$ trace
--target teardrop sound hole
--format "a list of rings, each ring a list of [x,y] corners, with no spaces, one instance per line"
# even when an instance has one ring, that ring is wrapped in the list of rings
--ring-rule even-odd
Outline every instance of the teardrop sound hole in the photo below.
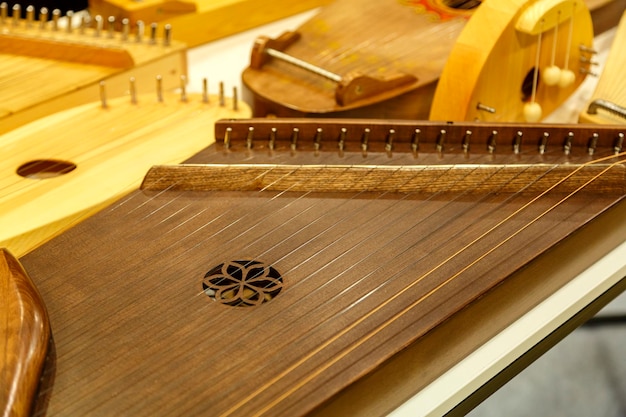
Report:
[[[47,159],[43,160],[36,160],[30,161],[17,168],[17,174],[23,177],[33,179],[48,179],[58,177],[66,174],[76,169],[77,167],[74,163],[67,161]]]
[[[521,88],[522,102],[528,102],[532,96],[535,67],[532,67],[528,72],[524,78]],[[539,83],[540,71],[537,71],[537,84]]]

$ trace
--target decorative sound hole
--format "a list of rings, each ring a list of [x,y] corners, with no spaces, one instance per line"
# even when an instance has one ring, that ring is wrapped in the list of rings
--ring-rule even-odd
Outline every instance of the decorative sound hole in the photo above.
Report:
[[[283,287],[283,281],[281,276],[275,268],[261,262],[252,260],[235,260],[218,265],[206,273],[202,284],[204,292],[212,299],[228,306],[244,307],[257,306],[272,299],[279,294]]]
[[[522,102],[527,102],[531,99],[532,95],[533,87],[533,83],[535,74],[535,66],[528,71],[528,72],[524,78],[521,88],[522,98]],[[540,75],[540,71],[537,71],[537,84],[539,83]]]
[[[57,160],[36,160],[30,161],[17,168],[17,174],[25,178],[38,179],[45,179],[57,177],[69,173],[78,167],[73,162]]]

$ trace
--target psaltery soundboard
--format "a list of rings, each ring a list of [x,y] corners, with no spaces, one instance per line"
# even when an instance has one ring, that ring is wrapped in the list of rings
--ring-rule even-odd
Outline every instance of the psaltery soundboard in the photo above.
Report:
[[[89,5],[90,13],[114,16],[119,19],[128,18],[132,23],[139,20],[148,21],[155,21],[171,25],[177,28],[177,37],[191,47],[206,43],[227,36],[240,32],[311,9],[328,4],[332,0],[312,0],[288,1],[268,0],[264,1],[242,0],[185,0],[153,0],[137,2],[130,0],[90,0]]]
[[[163,89],[170,90],[179,87],[181,76],[186,76],[186,44],[171,39],[171,29],[155,25],[149,26],[149,22],[134,25],[111,18],[94,17],[94,27],[74,27],[70,25],[61,26],[59,22],[64,20],[57,10],[40,13],[35,21],[35,11],[31,6],[24,10],[25,18],[21,19],[22,7],[16,5],[10,12],[5,2],[0,8],[0,78],[0,134],[49,114],[93,101],[98,95],[99,81],[106,81],[109,97],[118,97],[128,92],[128,79],[134,76],[140,93],[155,91],[155,77],[160,76]]]
[[[157,415],[274,416],[327,415],[334,397],[378,370],[409,347],[418,346],[461,315],[467,324],[446,335],[453,340],[481,321],[489,336],[569,280],[567,274],[547,275],[531,266],[554,253],[582,269],[589,258],[557,249],[576,238],[594,240],[593,226],[624,212],[625,176],[622,126],[526,125],[325,119],[223,120],[215,125],[216,143],[180,165],[152,167],[140,189],[20,259],[46,303],[56,350],[53,382],[40,391],[46,415]],[[435,361],[423,365],[423,380],[432,379],[477,345],[473,342],[455,344]],[[486,300],[494,303],[480,314],[472,307]],[[425,353],[441,351],[441,344],[425,345]],[[511,281],[517,289],[506,295]]]
[[[626,77],[624,77],[624,69],[626,66],[626,34],[626,14],[624,14],[618,27],[615,36],[612,46],[595,89],[591,96],[590,101],[586,109],[581,112],[579,119],[581,123],[626,124]]]
[[[0,164],[0,246],[9,249],[15,256],[20,256],[138,187],[146,170],[156,163],[179,163],[214,142],[212,131],[214,121],[226,117],[247,117],[251,112],[245,103],[236,103],[236,99],[200,94],[175,94],[158,90],[155,94],[135,94],[134,83],[130,87],[132,95],[112,99],[106,98],[107,86],[101,85],[102,100],[86,104],[45,117],[0,136],[0,147],[4,156]]]

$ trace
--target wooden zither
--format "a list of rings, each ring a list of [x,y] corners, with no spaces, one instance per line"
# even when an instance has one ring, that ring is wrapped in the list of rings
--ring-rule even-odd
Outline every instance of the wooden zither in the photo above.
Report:
[[[571,125],[524,125],[330,119],[222,120],[215,125],[217,142],[181,165],[155,166],[146,175],[140,189],[20,259],[46,304],[56,351],[54,368],[46,366],[50,382],[43,384],[36,402],[49,415],[161,415],[276,416],[324,415],[336,396],[383,366],[395,355],[416,344],[498,289],[546,254],[616,211],[625,193],[623,127]],[[547,294],[535,287],[557,288],[566,278],[533,274],[525,279],[521,299],[527,309]],[[507,313],[470,320],[512,319]],[[509,305],[499,300],[492,312]]]
[[[181,76],[187,75],[186,44],[173,40],[171,27],[143,22],[131,25],[127,19],[117,20],[113,17],[94,16],[90,23],[83,20],[77,24],[78,15],[61,16],[59,10],[42,9],[37,11],[31,6],[14,5],[10,11],[6,3],[1,3],[0,8],[0,79],[0,134],[52,113],[90,102],[98,95],[100,80],[107,83],[109,97],[118,97],[128,93],[128,79],[135,76],[138,92],[143,93],[155,91],[153,79],[160,75],[162,79],[162,87],[166,90],[178,88]],[[60,24],[71,20],[76,24]]]
[[[581,0],[488,0],[484,1],[390,0],[371,2],[356,0],[340,0],[322,9],[320,13],[293,32],[287,32],[276,38],[259,37],[252,47],[250,63],[242,75],[255,115],[358,117],[447,120],[486,120],[494,122],[536,122],[553,110],[572,94],[588,74],[593,56],[593,22],[587,3]]]
[[[186,94],[185,80],[178,81],[183,85],[179,94],[163,91],[160,78],[153,80],[155,93],[138,94],[134,77],[127,84],[130,95],[111,99],[108,95],[108,85],[103,82],[99,86],[99,100],[53,114],[15,129],[0,136],[0,148],[5,156],[0,163],[0,246],[8,249],[16,256],[21,256],[59,233],[139,187],[146,170],[155,164],[180,163],[214,142],[213,125],[216,120],[229,117],[250,117],[250,108],[244,103],[237,103],[236,91],[232,98],[209,93],[207,87],[202,94]]]

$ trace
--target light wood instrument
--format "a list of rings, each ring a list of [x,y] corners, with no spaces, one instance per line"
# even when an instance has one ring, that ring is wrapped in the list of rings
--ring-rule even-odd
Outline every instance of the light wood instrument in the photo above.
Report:
[[[177,38],[192,47],[234,34],[330,3],[332,0],[301,0],[296,2],[287,0],[268,0],[262,1],[244,0],[151,0],[138,2],[130,0],[90,0],[89,5],[90,13],[115,16],[118,20],[126,17],[133,23],[139,21],[153,21],[169,24],[176,28]]]
[[[443,70],[433,99],[430,118],[436,120],[526,121],[537,122],[561,105],[578,87],[589,73],[593,56],[593,30],[591,17],[585,3],[581,0],[562,0],[542,1],[486,2],[479,9],[489,20],[471,19],[456,41]]]
[[[576,24],[573,37],[565,49],[570,28],[564,24],[558,26],[558,58],[571,49],[569,68],[575,72],[574,78],[565,89],[552,89],[546,94],[542,82],[539,86],[539,101],[546,107],[545,114],[574,90],[586,75],[578,70],[588,70],[588,65],[577,61],[579,57],[588,58],[588,53],[581,54],[578,48],[581,44],[591,48],[593,40],[592,18],[598,13],[599,28],[608,26],[604,11],[624,3],[592,2],[594,15],[590,14],[585,2],[541,0],[493,1],[389,0],[375,3],[356,0],[339,0],[325,7],[314,17],[292,32],[287,32],[277,38],[259,37],[252,47],[250,64],[242,76],[247,96],[256,116],[276,115],[286,117],[362,117],[445,120],[465,120],[467,103],[446,106],[448,97],[458,103],[465,90],[487,89],[487,99],[502,92],[502,85],[490,90],[482,84],[495,85],[497,81],[490,78],[488,65],[498,66],[498,72],[507,74],[506,91],[491,103],[482,103],[481,112],[496,110],[498,117],[489,120],[508,121],[526,121],[518,113],[519,102],[525,99],[533,80],[525,79],[536,60],[536,47],[544,44],[540,64],[550,63],[553,30],[541,39],[534,35],[518,39],[524,33],[535,29],[514,27],[517,21],[528,26],[560,8],[565,10],[558,16],[561,21],[571,14],[571,3],[581,4],[575,11]],[[431,109],[434,93],[445,66],[446,78],[435,109]],[[468,68],[475,72],[483,72],[468,79],[465,73]],[[462,84],[463,89],[456,93],[457,84]],[[472,24],[465,30],[468,20]]]
[[[333,415],[327,412],[335,396],[372,374],[413,346],[422,346],[424,354],[443,353],[431,335],[455,340],[478,322],[488,323],[480,338],[488,337],[569,280],[568,275],[545,276],[545,269],[532,267],[551,255],[580,258],[567,244],[573,239],[594,240],[593,225],[617,218],[623,224],[625,180],[622,127],[609,126],[416,122],[412,121],[255,119],[219,121],[215,127],[219,141],[181,165],[152,167],[140,189],[20,259],[45,299],[57,350],[54,384],[48,391],[47,415],[172,415],[259,416]],[[423,365],[424,380],[432,379],[479,342],[454,344],[434,361]],[[465,324],[450,332],[449,324],[459,316]],[[570,264],[584,269],[587,260]]]
[[[626,13],[624,13],[614,38],[612,46],[595,89],[591,96],[590,101],[586,109],[581,112],[579,119],[581,123],[626,124],[626,80],[624,76],[624,69],[626,66],[626,54],[622,51],[626,50]]]
[[[0,247],[8,248],[14,255],[20,256],[138,187],[147,169],[156,163],[179,163],[213,142],[213,122],[224,117],[245,117],[250,115],[250,108],[244,103],[236,103],[235,99],[203,94],[175,94],[157,90],[157,94],[139,94],[111,99],[106,98],[107,87],[102,86],[102,100],[86,104],[45,117],[0,136],[0,144],[4,157],[0,163]],[[134,83],[129,88],[134,91]]]
[[[179,87],[181,76],[186,76],[186,45],[182,42],[171,39],[171,28],[146,24],[130,26],[114,19],[98,17],[95,21],[95,27],[76,27],[60,24],[64,20],[57,10],[39,14],[39,19],[35,20],[35,10],[26,7],[24,19],[20,18],[22,10],[20,5],[9,11],[5,2],[0,8],[0,78],[0,134],[53,113],[93,101],[99,95],[99,81],[106,81],[109,98],[118,97],[128,93],[128,79],[135,76],[137,92],[144,93],[155,91],[154,77],[161,76],[163,89],[170,90]]]

